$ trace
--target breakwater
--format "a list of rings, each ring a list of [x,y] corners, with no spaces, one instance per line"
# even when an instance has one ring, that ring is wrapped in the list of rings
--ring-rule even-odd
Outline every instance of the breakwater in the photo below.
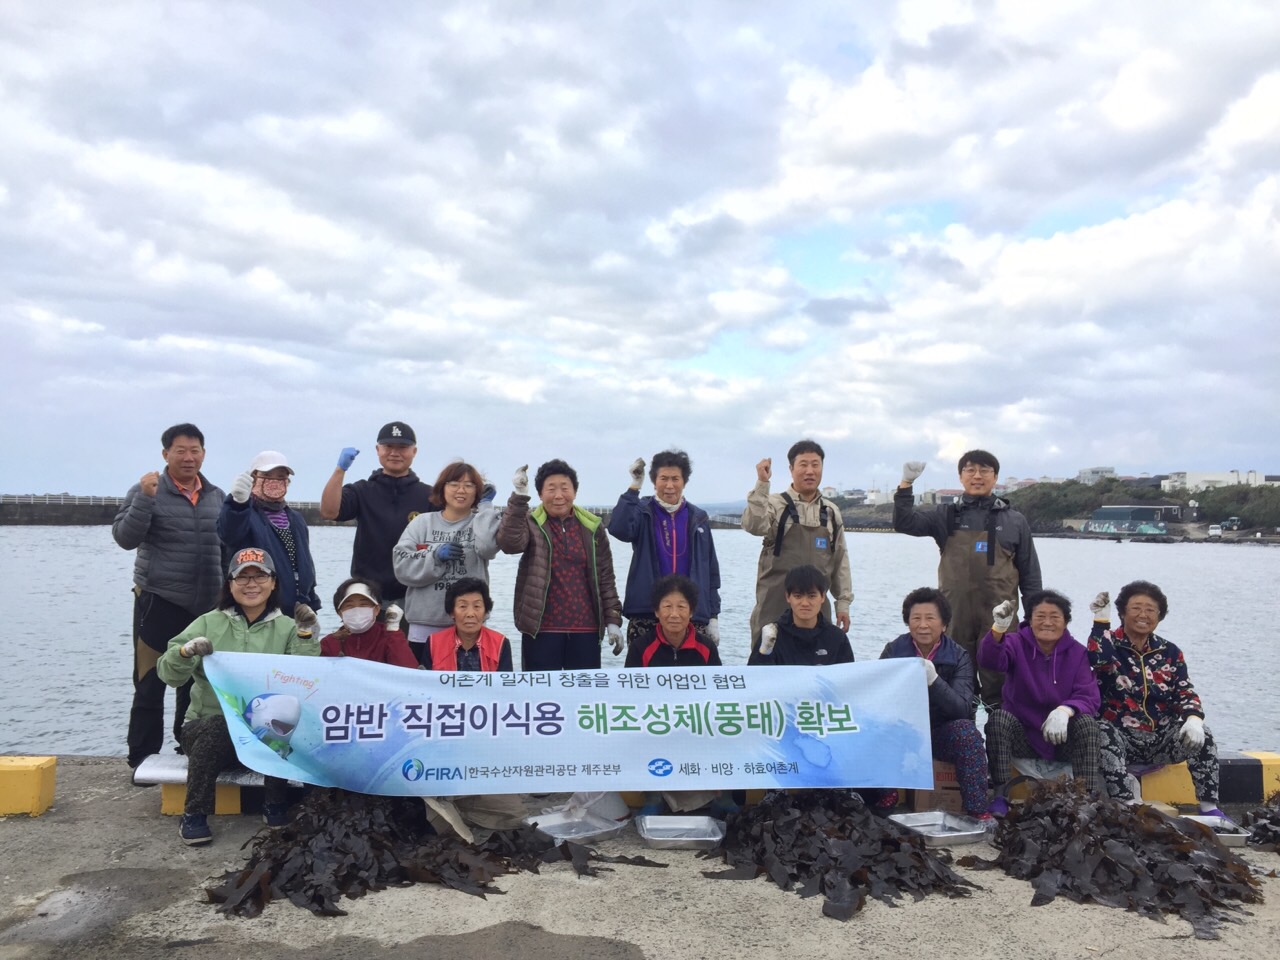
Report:
[[[0,525],[89,526],[111,524],[125,501],[122,497],[77,496],[66,494],[38,495],[23,495],[5,494],[0,497]],[[318,501],[289,503],[301,513],[309,526],[343,526],[354,525],[354,521],[340,523],[323,519],[320,515]]]

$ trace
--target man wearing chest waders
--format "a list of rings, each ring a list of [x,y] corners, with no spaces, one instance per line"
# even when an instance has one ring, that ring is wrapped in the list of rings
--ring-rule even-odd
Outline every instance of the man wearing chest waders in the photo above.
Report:
[[[925,462],[915,461],[904,464],[903,476],[894,498],[894,530],[914,536],[931,536],[942,551],[938,569],[938,586],[953,609],[949,632],[976,663],[976,645],[990,625],[991,609],[1008,600],[1017,610],[1019,592],[1024,598],[1042,589],[1042,576],[1027,518],[991,493],[998,479],[999,461],[985,450],[971,450],[962,455],[957,466],[964,493],[957,502],[917,511],[914,507],[913,481],[925,470]],[[992,670],[978,669],[979,697],[989,710],[1000,705],[1003,674]]]
[[[770,494],[771,458],[762,459],[757,465],[757,483],[749,493],[740,525],[749,533],[764,538],[758,567],[756,602],[750,621],[753,650],[758,644],[762,625],[776,622],[787,606],[784,582],[791,568],[812,564],[828,578],[836,606],[833,618],[829,601],[823,603],[828,621],[847,633],[850,622],[850,607],[853,597],[850,568],[840,508],[820,494],[825,455],[821,446],[812,440],[800,440],[787,451],[792,480],[789,490],[779,494]]]

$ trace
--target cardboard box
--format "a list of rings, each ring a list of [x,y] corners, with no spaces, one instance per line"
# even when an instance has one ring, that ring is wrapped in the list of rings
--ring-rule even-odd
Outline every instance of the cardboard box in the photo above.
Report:
[[[959,814],[965,813],[954,765],[940,761],[934,761],[933,766],[934,786],[933,790],[917,790],[913,792],[912,809],[917,812],[930,811],[941,811]]]

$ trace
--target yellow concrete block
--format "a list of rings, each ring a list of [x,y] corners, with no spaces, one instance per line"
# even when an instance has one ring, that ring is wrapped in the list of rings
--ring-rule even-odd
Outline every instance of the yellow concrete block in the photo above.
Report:
[[[242,813],[240,786],[217,784],[215,790],[215,815],[237,815]],[[186,783],[161,784],[161,814],[166,815],[180,815],[184,812],[186,792]]]
[[[1264,801],[1280,790],[1280,754],[1271,752],[1255,751],[1243,751],[1247,755],[1256,758],[1262,763],[1262,796]]]
[[[1157,801],[1172,805],[1195,804],[1196,798],[1194,786],[1185,763],[1179,763],[1165,766],[1140,778],[1142,799],[1146,802]]]
[[[632,809],[637,809],[644,806],[646,801],[646,794],[642,792],[627,791],[623,791],[620,795],[627,806]]]
[[[44,813],[53,803],[56,779],[56,757],[37,757],[11,756],[0,758],[0,815],[23,814],[38,816]]]

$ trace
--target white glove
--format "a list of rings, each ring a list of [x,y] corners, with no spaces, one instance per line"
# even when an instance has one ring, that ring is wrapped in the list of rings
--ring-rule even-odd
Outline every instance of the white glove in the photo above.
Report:
[[[772,653],[776,642],[777,634],[777,625],[771,623],[764,626],[761,631],[761,641],[759,647],[759,652],[763,655],[768,655]]]
[[[996,606],[992,611],[993,624],[992,627],[993,632],[999,633],[1003,633],[1007,632],[1012,623],[1015,608],[1013,602],[1007,600]]]
[[[1189,716],[1180,730],[1180,737],[1185,746],[1189,749],[1199,751],[1203,746],[1205,739],[1204,722],[1199,716]]]
[[[631,480],[630,488],[638,491],[641,487],[643,483],[645,460],[642,458],[638,458],[630,465],[629,472]]]
[[[706,634],[713,646],[718,646],[720,639],[720,634],[718,624],[718,618],[714,617],[708,621],[706,628]]]
[[[307,604],[299,602],[295,604],[293,615],[299,636],[310,636],[318,626],[318,618],[314,610]]]
[[[230,493],[232,498],[235,502],[243,504],[248,501],[251,493],[254,480],[253,472],[250,470],[239,475],[232,484]]]
[[[213,646],[210,640],[204,637],[196,637],[184,644],[180,649],[180,653],[182,657],[187,658],[194,656],[207,656],[213,653]]]
[[[606,635],[608,639],[612,644],[612,651],[615,656],[619,656],[624,648],[624,636],[620,627],[614,624],[610,624],[606,626]]]
[[[1042,725],[1041,732],[1047,742],[1054,744],[1062,744],[1066,742],[1069,722],[1072,715],[1071,707],[1059,706],[1049,713]]]
[[[528,463],[517,469],[513,478],[513,492],[522,496],[528,495],[528,486],[529,482],[528,473]]]
[[[1097,594],[1094,600],[1090,603],[1089,607],[1095,621],[1101,620],[1105,620],[1109,621],[1109,616],[1107,612],[1110,605],[1109,593],[1105,591]]]
[[[912,484],[924,471],[926,467],[926,462],[922,461],[908,461],[903,464],[902,478],[901,481],[904,484]]]
[[[936,668],[932,660],[925,658],[921,658],[924,664],[926,674],[927,684],[931,686],[938,677]]]
[[[385,612],[385,624],[387,629],[392,630],[399,630],[403,615],[403,610],[397,605],[393,603],[388,606]]]

